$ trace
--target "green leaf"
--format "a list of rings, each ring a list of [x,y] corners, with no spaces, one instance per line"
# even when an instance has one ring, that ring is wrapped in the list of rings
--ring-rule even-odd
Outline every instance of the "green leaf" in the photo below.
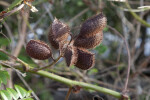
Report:
[[[103,54],[107,49],[107,46],[101,44],[95,48],[96,52],[97,50],[99,54]]]
[[[7,46],[11,43],[10,42],[7,38],[0,38],[0,46],[3,45],[3,46]]]
[[[3,75],[4,73],[8,80],[9,78],[10,80],[10,76],[8,72],[7,71],[3,71]]]
[[[106,27],[105,26],[104,31],[108,31],[108,27]]]
[[[8,56],[5,54],[1,52],[0,53],[0,60],[8,60]]]
[[[11,96],[12,96],[14,100],[17,100],[19,97],[18,93],[13,89],[11,88],[7,88],[7,90]]]
[[[0,78],[3,84],[4,82],[5,86],[7,84],[7,80],[8,76],[6,75],[6,71],[4,71],[0,70]]]
[[[20,4],[22,4],[20,3],[24,0],[16,0],[9,6],[8,10],[10,10],[16,6]]]
[[[32,91],[30,90],[28,91],[27,92],[26,97],[29,97],[31,95]]]
[[[97,73],[98,71],[98,69],[94,68],[92,68],[92,69],[88,71],[88,75],[92,75]]]
[[[2,65],[0,63],[0,71],[2,69]]]
[[[0,93],[3,99],[6,100],[12,100],[12,98],[9,93],[9,92],[5,90],[1,90]]]
[[[18,85],[15,85],[15,88],[18,93],[20,98],[22,99],[23,98],[27,95],[27,91],[25,89]]]
[[[25,100],[35,100],[31,98],[24,98],[26,99],[22,99]]]

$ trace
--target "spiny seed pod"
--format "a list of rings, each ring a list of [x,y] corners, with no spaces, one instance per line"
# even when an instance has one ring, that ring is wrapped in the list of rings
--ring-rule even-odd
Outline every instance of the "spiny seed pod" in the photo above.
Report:
[[[77,52],[77,48],[72,46],[68,46],[65,50],[64,56],[66,63],[68,67],[75,64],[77,61],[77,55],[78,57]]]
[[[69,35],[70,31],[69,27],[65,24],[55,18],[50,28],[50,35],[51,33],[58,42],[59,42],[67,39]]]
[[[49,47],[45,42],[38,40],[31,40],[27,43],[26,50],[27,54],[31,57],[39,60],[44,60],[49,58],[50,56],[51,58],[52,53],[51,55],[51,51]]]
[[[83,37],[79,36],[75,39],[74,44],[74,46],[82,48],[89,49],[94,48],[102,42],[103,38],[103,32],[102,31],[90,37]]]
[[[102,32],[107,23],[107,19],[106,18],[103,14],[104,13],[100,13],[100,14],[94,16],[88,19],[82,24],[79,35],[83,37],[87,37],[92,36],[95,34],[99,33],[101,30]]]
[[[57,41],[56,40],[52,34],[49,34],[48,37],[50,43],[55,49],[59,49],[59,42]]]
[[[92,53],[84,49],[78,48],[77,51],[78,56],[77,61],[75,65],[77,67],[83,70],[86,70],[94,66],[95,62],[95,55]]]
[[[70,31],[69,27],[65,24],[61,22],[55,18],[55,19],[50,27],[50,31],[48,35],[48,37],[49,41],[54,48],[57,49],[59,48],[59,43],[62,42],[66,41],[69,35]]]

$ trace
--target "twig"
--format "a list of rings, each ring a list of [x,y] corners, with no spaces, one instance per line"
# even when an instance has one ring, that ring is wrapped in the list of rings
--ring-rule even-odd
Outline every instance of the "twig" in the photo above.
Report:
[[[125,44],[126,50],[127,48],[128,60],[128,67],[126,79],[124,88],[122,92],[124,96],[126,95],[127,91],[127,89],[129,78],[131,66],[130,67],[131,63],[130,61],[131,61],[130,51],[129,50],[128,44],[124,37],[114,28],[112,28],[112,27],[107,25],[109,29],[111,29],[113,31],[122,38]]]
[[[65,98],[65,100],[69,100],[69,97],[71,93],[72,89],[72,87],[70,87]]]
[[[0,1],[0,5],[2,5],[8,7],[10,4],[9,3],[4,1]]]
[[[50,79],[52,79],[59,82],[63,83],[71,87],[72,86],[73,86],[77,85],[82,87],[83,88],[89,89],[104,93],[115,97],[119,99],[122,97],[121,93],[114,91],[113,90],[102,87],[95,85],[93,85],[88,83],[76,81],[65,78],[54,74],[46,71],[41,70],[36,72],[31,70],[27,70],[31,73],[32,73],[40,75],[46,77]],[[24,65],[25,67],[29,69],[33,69],[34,68],[18,58],[15,57],[11,55],[5,51],[1,49],[0,50],[0,51],[6,54],[10,57],[15,59],[17,61]],[[16,69],[23,70],[23,68],[17,67],[19,68],[15,67],[18,68]]]
[[[71,23],[76,19],[85,13],[90,9],[88,8],[85,9],[79,13],[71,19],[67,22],[70,23]]]
[[[8,12],[3,14],[3,16],[0,16],[0,22],[1,20],[2,19],[16,12],[20,10],[24,7],[25,4],[21,4],[19,7],[15,8],[12,10]]]
[[[53,62],[49,65],[39,68],[32,69],[34,70],[32,71],[37,71],[49,68],[50,67],[57,63],[62,56],[59,56],[57,59],[53,60]]]
[[[144,20],[139,17],[134,11],[133,13],[130,6],[127,1],[126,3],[125,1],[125,4],[129,10],[132,16],[141,23],[147,27],[150,27],[150,24],[149,24]]]

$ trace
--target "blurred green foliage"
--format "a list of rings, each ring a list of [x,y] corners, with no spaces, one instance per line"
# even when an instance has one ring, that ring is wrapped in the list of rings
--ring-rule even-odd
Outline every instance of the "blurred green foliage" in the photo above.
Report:
[[[100,45],[95,48],[95,50],[99,53],[97,54],[102,54],[107,50],[107,46],[106,46],[102,44],[100,44]]]

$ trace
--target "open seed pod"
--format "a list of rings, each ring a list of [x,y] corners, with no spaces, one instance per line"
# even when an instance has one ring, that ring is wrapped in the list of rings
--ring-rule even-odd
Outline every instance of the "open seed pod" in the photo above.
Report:
[[[102,31],[90,37],[83,37],[79,36],[75,39],[74,44],[74,46],[82,48],[89,49],[94,48],[102,42],[103,38],[103,32]]]
[[[54,37],[58,42],[66,40],[68,38],[70,31],[69,27],[68,26],[57,19],[55,18],[50,28],[50,34],[54,36]]]
[[[45,42],[38,40],[31,40],[27,43],[26,48],[26,50],[27,54],[31,57],[39,60],[43,60],[47,59],[52,56],[52,55],[51,51],[49,47]]]
[[[77,55],[78,57],[77,52],[77,48],[73,46],[68,46],[65,50],[64,56],[66,63],[68,67],[75,64],[77,61]]]
[[[107,19],[106,18],[103,14],[104,13],[100,13],[100,14],[94,16],[88,19],[82,24],[79,35],[83,37],[87,37],[92,36],[95,34],[99,33],[101,30],[102,32],[107,23]]]
[[[51,26],[50,25],[50,30],[48,36],[49,41],[54,48],[57,49],[59,48],[59,43],[62,42],[67,41],[68,36],[70,35],[70,31],[69,27],[65,24],[61,22],[55,18]]]
[[[83,70],[86,70],[93,67],[95,63],[95,55],[92,53],[84,49],[78,48],[77,51],[78,56],[77,61],[75,65],[77,67]]]
[[[50,34],[48,35],[48,39],[50,43],[55,49],[59,49],[59,42],[55,40],[57,39],[54,38],[54,35]]]

